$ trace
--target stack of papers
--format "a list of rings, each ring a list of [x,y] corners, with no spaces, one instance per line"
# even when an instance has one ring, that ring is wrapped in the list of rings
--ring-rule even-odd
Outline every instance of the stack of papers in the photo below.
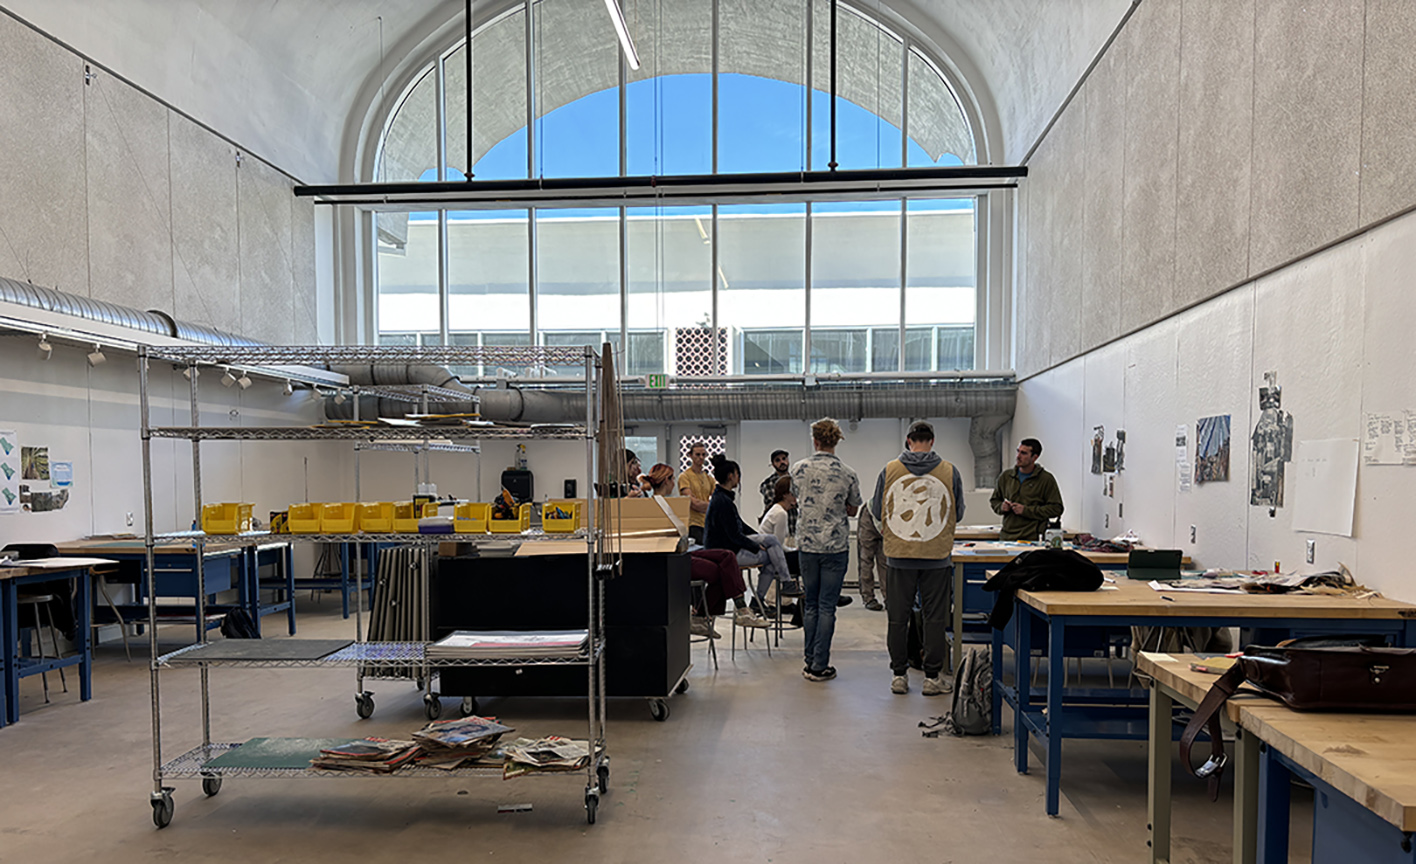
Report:
[[[411,762],[420,751],[417,741],[376,738],[367,738],[362,740],[322,750],[320,756],[310,762],[313,768],[321,770],[334,770],[384,774],[390,773]]]
[[[539,739],[518,739],[504,749],[507,757],[503,773],[504,779],[536,773],[572,772],[585,769],[590,761],[589,741],[568,739],[555,736]]]
[[[446,659],[572,658],[582,656],[588,652],[588,631],[584,630],[566,631],[457,631],[445,638],[428,646],[425,657],[429,660]]]
[[[504,754],[496,752],[497,741],[504,733],[514,731],[491,718],[473,717],[432,723],[412,736],[423,748],[418,760],[419,765],[447,770],[473,764],[504,764]]]

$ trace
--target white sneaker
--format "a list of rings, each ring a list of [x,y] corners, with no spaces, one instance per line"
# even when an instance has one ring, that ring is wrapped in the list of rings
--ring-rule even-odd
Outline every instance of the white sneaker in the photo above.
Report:
[[[742,627],[765,629],[771,626],[770,622],[758,615],[748,608],[743,607],[735,609],[734,616],[734,625]]]
[[[892,678],[890,690],[893,694],[905,694],[909,691],[908,679],[906,675],[897,675]]]
[[[938,677],[926,677],[922,686],[922,694],[926,696],[932,696],[943,695],[952,692],[953,687],[952,681]]]
[[[698,616],[692,616],[690,623],[690,635],[698,637],[704,637],[714,639],[720,638],[720,635],[713,626],[712,619]]]

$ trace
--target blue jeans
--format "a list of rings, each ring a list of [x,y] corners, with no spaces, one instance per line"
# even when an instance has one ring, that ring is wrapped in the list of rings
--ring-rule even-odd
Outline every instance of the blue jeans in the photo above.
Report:
[[[831,644],[834,634],[837,606],[848,564],[848,550],[834,553],[821,553],[799,552],[800,568],[805,594],[803,599],[804,647],[805,664],[812,670],[821,671],[829,666]]]
[[[756,596],[760,602],[765,602],[765,594],[774,579],[782,583],[788,582],[791,578],[785,555],[784,549],[775,536],[768,534],[753,534],[747,536],[760,545],[760,552],[751,552],[744,549],[737,550],[736,555],[740,565],[751,565],[759,567]]]

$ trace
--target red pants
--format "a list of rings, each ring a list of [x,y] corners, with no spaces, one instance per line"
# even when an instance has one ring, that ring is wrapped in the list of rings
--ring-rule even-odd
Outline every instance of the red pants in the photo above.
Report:
[[[691,552],[692,579],[704,581],[706,585],[705,595],[709,614],[720,615],[725,612],[727,599],[741,596],[747,590],[734,552],[720,549],[700,549]],[[701,614],[704,610],[695,610]]]

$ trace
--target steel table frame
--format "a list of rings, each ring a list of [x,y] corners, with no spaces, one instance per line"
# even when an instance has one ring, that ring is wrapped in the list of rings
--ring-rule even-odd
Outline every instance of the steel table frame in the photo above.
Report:
[[[19,682],[21,678],[78,665],[80,672],[80,701],[90,701],[92,693],[92,593],[91,564],[69,568],[48,569],[19,576],[0,577],[0,635],[3,639],[4,694],[3,698],[5,721],[11,724],[19,721]],[[75,641],[77,653],[67,657],[42,659],[22,657],[18,647],[18,589],[21,585],[56,581],[73,580],[77,582],[79,612],[76,624]]]

